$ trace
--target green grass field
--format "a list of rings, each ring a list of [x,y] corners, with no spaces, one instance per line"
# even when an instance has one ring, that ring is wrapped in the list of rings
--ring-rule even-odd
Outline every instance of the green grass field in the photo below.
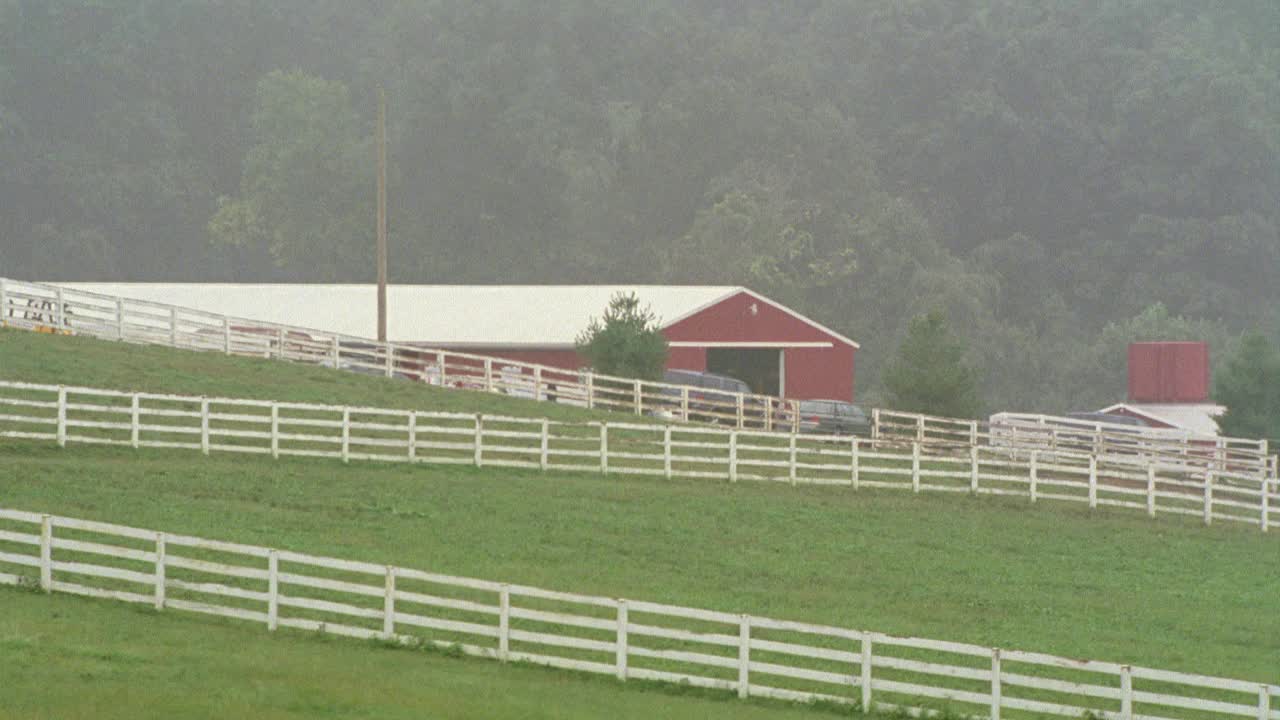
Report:
[[[1275,683],[1280,646],[1280,546],[1277,538],[1246,527],[1202,526],[1195,521],[1024,500],[728,483],[449,467],[383,465],[105,448],[0,442],[0,505],[341,557],[598,595],[632,598]],[[100,716],[94,706],[132,717],[147,707],[173,708],[161,716],[378,717],[420,717],[435,712],[452,717],[711,717],[789,711],[774,705],[747,705],[618,686],[609,680],[368,646],[357,641],[270,637],[261,629],[177,614],[161,616],[99,602],[1,590],[0,652],[32,660],[0,664],[4,694],[52,703],[48,717]],[[495,403],[509,414],[548,406],[475,393],[450,393],[391,381],[270,363],[0,331],[0,378],[48,382],[73,376],[84,385],[419,408],[406,392],[448,403]],[[403,685],[411,699],[389,701]],[[151,682],[130,683],[132,671]]]
[[[722,694],[690,693],[654,686],[621,685],[614,680],[410,650],[394,650],[367,643],[287,633],[269,637],[262,628],[201,617],[162,614],[121,605],[3,589],[0,622],[0,718],[19,720],[98,720],[150,718],[283,720],[321,718],[367,718],[416,720],[423,718],[619,719],[792,719],[825,717],[811,709],[755,700],[745,703]]]

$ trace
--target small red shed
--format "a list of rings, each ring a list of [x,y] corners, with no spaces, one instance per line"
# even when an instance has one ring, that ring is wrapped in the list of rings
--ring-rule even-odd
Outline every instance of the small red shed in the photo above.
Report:
[[[1208,400],[1210,393],[1210,379],[1208,345],[1204,342],[1139,342],[1130,344],[1128,356],[1128,400],[1132,403],[1202,403]]]

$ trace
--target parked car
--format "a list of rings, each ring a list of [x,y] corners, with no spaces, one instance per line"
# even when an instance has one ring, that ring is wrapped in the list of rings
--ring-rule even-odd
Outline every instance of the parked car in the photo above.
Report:
[[[752,391],[746,383],[736,378],[719,374],[686,370],[667,370],[664,374],[663,382],[669,385],[689,386],[689,420],[705,422],[732,422],[729,417],[736,415],[737,395],[751,395]],[[672,418],[679,417],[682,409],[682,390],[674,387],[668,387],[661,390],[662,401],[650,414]],[[762,418],[764,409],[756,398],[750,398],[744,406],[744,418]]]
[[[799,429],[801,433],[828,435],[853,435],[870,438],[872,426],[871,417],[860,407],[848,402],[833,400],[804,400],[799,403],[800,422]]]

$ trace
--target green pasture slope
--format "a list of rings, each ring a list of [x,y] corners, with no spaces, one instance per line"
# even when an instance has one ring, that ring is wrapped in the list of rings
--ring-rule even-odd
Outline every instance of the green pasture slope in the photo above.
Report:
[[[89,338],[57,336],[0,328],[0,380],[98,387],[118,390],[272,400],[325,404],[546,418],[565,421],[602,420],[649,421],[633,415],[598,411],[481,392],[451,390],[398,379],[392,380],[308,365],[106,341]]]
[[[1270,682],[1276,682],[1280,647],[1280,537],[1245,527],[1203,527],[1194,521],[1025,500],[803,487],[449,467],[366,464],[192,453],[3,442],[0,446],[0,505],[283,548],[591,594],[633,598]],[[623,687],[602,679],[373,647],[356,641],[310,639],[178,613],[156,614],[100,602],[4,590],[0,644],[0,683],[7,695],[54,703],[48,717],[76,717],[91,702],[124,716],[155,701],[183,716],[262,705],[264,717],[398,717],[457,707],[461,717],[749,717],[793,710]],[[0,332],[0,377],[47,382],[65,379],[68,368],[85,385],[405,407],[402,383],[253,361]],[[440,401],[547,407],[503,398],[412,388]],[[387,699],[402,685],[410,696],[402,705]]]
[[[405,649],[390,649],[374,644],[283,632],[269,638],[261,628],[199,616],[168,615],[129,606],[27,592],[0,591],[0,686],[3,690],[2,720],[136,720],[140,718],[307,720],[333,718],[375,718],[379,720],[464,719],[651,720],[655,718],[698,720],[797,720],[824,717],[820,712],[776,702],[742,701],[705,693],[688,693],[652,686],[623,685],[609,677],[593,677]]]

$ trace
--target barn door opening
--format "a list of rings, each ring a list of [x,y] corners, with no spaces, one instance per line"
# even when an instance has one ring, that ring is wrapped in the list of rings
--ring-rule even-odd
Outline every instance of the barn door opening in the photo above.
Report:
[[[748,384],[754,393],[778,396],[782,387],[781,378],[781,351],[776,348],[707,348],[707,371],[737,378]]]

